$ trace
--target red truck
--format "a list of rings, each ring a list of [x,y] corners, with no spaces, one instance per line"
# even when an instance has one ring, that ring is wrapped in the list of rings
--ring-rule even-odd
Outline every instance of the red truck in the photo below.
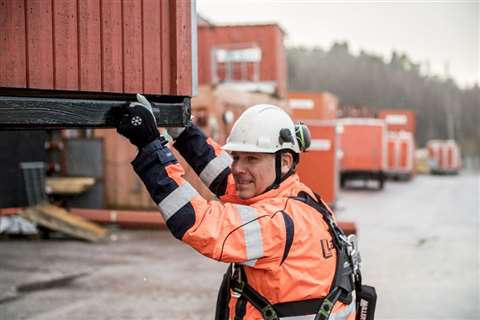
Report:
[[[390,178],[398,180],[410,180],[414,174],[414,158],[415,144],[413,136],[411,132],[403,131],[397,132],[388,132],[387,141],[388,139],[388,156],[386,172],[387,176]]]
[[[342,155],[340,163],[340,186],[345,187],[348,180],[377,180],[378,189],[383,189],[385,178],[385,172],[387,165],[387,134],[385,121],[380,119],[368,118],[344,118],[339,120],[340,136],[340,146]]]
[[[457,143],[453,140],[431,140],[427,142],[427,146],[429,162],[430,172],[433,174],[458,174],[461,167],[461,156],[459,147]]]
[[[337,156],[339,143],[337,126],[335,121],[310,120],[305,122],[308,126],[310,131],[312,140],[310,148],[306,152],[301,155],[301,159],[297,171],[302,181],[320,195],[323,200],[334,208],[337,199],[338,189],[338,179],[339,165]]]

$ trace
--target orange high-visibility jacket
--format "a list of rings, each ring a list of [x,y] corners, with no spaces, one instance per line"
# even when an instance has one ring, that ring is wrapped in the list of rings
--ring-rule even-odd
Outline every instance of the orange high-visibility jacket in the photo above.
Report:
[[[335,274],[336,254],[327,225],[320,214],[315,209],[300,201],[290,198],[296,196],[302,191],[314,196],[311,190],[300,182],[297,175],[292,175],[280,184],[280,187],[245,201],[235,196],[235,184],[230,171],[231,157],[196,127],[192,126],[187,128],[177,140],[174,145],[197,173],[203,181],[222,201],[207,201],[181,176],[185,173],[171,152],[159,138],[142,149],[132,163],[135,170],[144,182],[154,201],[158,204],[160,211],[173,235],[191,246],[203,255],[219,261],[243,265],[249,285],[273,304],[285,302],[323,298],[328,294]],[[330,319],[355,319],[354,302],[347,306],[337,301]],[[262,319],[260,313],[248,302],[244,319]],[[232,319],[235,307],[231,305]],[[310,319],[308,316],[297,319]],[[231,304],[236,302],[232,299]]]

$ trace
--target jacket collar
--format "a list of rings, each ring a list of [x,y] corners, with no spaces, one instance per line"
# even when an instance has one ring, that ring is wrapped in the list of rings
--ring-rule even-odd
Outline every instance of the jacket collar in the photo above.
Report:
[[[230,199],[224,199],[228,202],[233,202],[239,204],[251,205],[251,204],[267,199],[278,198],[282,198],[286,197],[295,196],[301,191],[306,191],[311,193],[310,189],[305,186],[300,180],[297,174],[293,174],[293,175],[284,180],[277,189],[273,189],[269,191],[254,197],[244,200],[239,198],[235,196]]]

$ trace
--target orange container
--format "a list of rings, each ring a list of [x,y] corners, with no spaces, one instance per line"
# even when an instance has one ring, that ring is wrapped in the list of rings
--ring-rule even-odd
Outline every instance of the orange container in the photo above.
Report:
[[[295,119],[312,120],[331,120],[336,119],[337,110],[338,108],[338,98],[335,96],[327,92],[321,92],[317,93],[311,92],[289,92],[288,94],[289,106],[292,113],[292,117]]]
[[[461,157],[460,150],[457,143],[453,140],[431,140],[427,142],[427,147],[429,159],[429,164],[431,173],[438,174],[457,174],[461,167]]]
[[[386,172],[389,177],[395,179],[410,179],[414,173],[414,152],[415,148],[413,136],[411,132],[402,131],[398,132],[388,132],[388,158]]]
[[[331,206],[335,206],[338,192],[338,165],[337,154],[338,140],[337,127],[335,121],[312,121],[304,120],[309,127],[312,139],[312,143],[308,151],[300,155],[301,159],[297,171],[301,181],[318,193],[325,202]]]
[[[415,116],[415,112],[411,110],[405,109],[382,109],[378,114],[378,119],[384,119],[386,123],[388,131],[394,131],[396,132],[401,131],[406,131],[410,132],[415,136],[416,121]]]
[[[192,51],[191,2],[187,1],[164,0],[160,1],[150,0],[139,1],[121,0],[30,0],[20,1],[13,0],[0,2],[0,16],[2,36],[0,38],[0,87],[31,89],[64,90],[115,93],[134,93],[141,92],[149,94],[192,96],[192,68]]]
[[[358,179],[367,180],[377,180],[379,184],[379,189],[383,188],[384,178],[385,171],[387,167],[387,134],[385,121],[380,119],[366,118],[345,118],[338,120],[340,135],[340,146],[342,155],[340,163],[340,180],[341,186],[345,186],[347,180],[354,180]]]

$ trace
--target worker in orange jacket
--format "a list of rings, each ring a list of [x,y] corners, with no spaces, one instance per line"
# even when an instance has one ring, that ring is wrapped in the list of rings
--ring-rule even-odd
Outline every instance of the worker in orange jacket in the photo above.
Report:
[[[221,147],[205,136],[201,130],[193,124],[184,128],[169,131],[174,140],[174,146],[188,162],[206,185],[217,195],[220,201],[207,201],[183,178],[184,170],[166,145],[166,140],[159,135],[150,104],[143,96],[137,95],[138,101],[125,108],[118,131],[138,147],[139,152],[131,164],[146,186],[172,234],[205,256],[230,264],[221,287],[217,304],[216,319],[355,319],[355,299],[351,296],[354,289],[354,266],[348,252],[349,244],[344,234],[337,228],[332,212],[308,187],[301,183],[295,172],[300,152],[309,145],[308,131],[304,125],[295,125],[287,113],[274,105],[256,105],[246,110],[235,123],[225,145]]]

